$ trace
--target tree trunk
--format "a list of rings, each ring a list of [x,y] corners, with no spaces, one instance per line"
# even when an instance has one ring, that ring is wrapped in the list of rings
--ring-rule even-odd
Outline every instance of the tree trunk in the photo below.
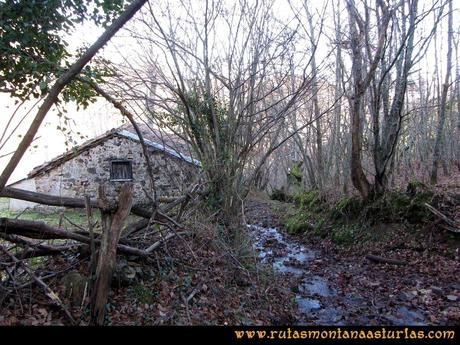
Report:
[[[57,206],[73,208],[85,208],[85,199],[81,198],[63,197],[50,195],[19,189],[9,187],[5,187],[0,193],[0,197],[4,197],[18,199],[51,206]],[[162,214],[181,204],[190,197],[188,195],[184,195],[159,208],[155,215],[155,219],[164,220]],[[136,215],[145,218],[150,219],[153,213],[154,212],[138,206],[134,206],[131,211]],[[96,200],[91,200],[89,204],[93,207],[100,208],[100,206]]]
[[[324,175],[323,158],[322,135],[320,110],[318,96],[318,90],[317,69],[315,56],[316,52],[316,43],[313,24],[312,21],[312,17],[306,6],[306,10],[310,29],[310,43],[312,47],[313,53],[311,60],[312,78],[311,82],[312,94],[312,99],[314,111],[315,123],[316,147],[316,152],[317,176],[317,183],[320,190],[322,189],[323,185]]]
[[[96,54],[116,33],[144,4],[148,0],[137,0],[132,3],[106,30],[97,40],[56,82],[50,90],[47,96],[38,111],[29,128],[23,138],[18,147],[0,176],[0,191],[2,191],[11,175],[26,151],[32,142],[42,122],[53,105],[57,102],[59,95],[62,91],[80,72],[84,67]]]
[[[98,263],[96,273],[96,280],[94,285],[94,289],[92,293],[91,325],[103,325],[105,314],[105,308],[107,301],[113,272],[116,262],[117,247],[123,223],[130,213],[133,199],[133,184],[123,184],[120,194],[118,211],[112,217],[103,210],[103,236],[99,253]]]
[[[452,51],[453,29],[452,18],[453,14],[452,5],[452,0],[449,0],[448,27],[448,40],[447,63],[446,73],[442,91],[440,105],[439,110],[439,114],[433,158],[433,162],[431,174],[430,179],[431,184],[434,185],[438,182],[438,168],[441,158],[441,151],[442,141],[445,124],[446,115],[447,97],[449,86],[449,81],[451,72],[452,62]]]
[[[364,113],[363,104],[367,90],[371,81],[373,80],[379,63],[384,53],[386,37],[386,33],[390,19],[390,15],[387,6],[381,1],[377,1],[383,15],[378,19],[379,30],[378,43],[373,57],[368,52],[369,67],[364,65],[365,60],[362,49],[369,48],[370,42],[365,42],[369,45],[364,48],[363,41],[366,36],[366,27],[361,19],[353,2],[349,1],[346,6],[348,14],[350,35],[350,45],[352,53],[352,71],[353,87],[352,94],[348,97],[350,109],[351,135],[352,144],[351,151],[351,178],[354,186],[359,192],[364,199],[369,199],[373,193],[373,189],[370,184],[364,172],[362,165],[362,146],[361,139],[363,135],[362,122],[364,122]]]

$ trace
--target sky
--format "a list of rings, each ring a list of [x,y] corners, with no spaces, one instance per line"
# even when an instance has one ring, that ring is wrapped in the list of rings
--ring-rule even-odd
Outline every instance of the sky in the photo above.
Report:
[[[61,125],[56,112],[52,111],[46,117],[31,148],[29,149],[10,179],[10,183],[25,177],[27,173],[35,167],[66,151],[69,147],[65,146],[66,136],[55,128]],[[110,105],[103,100],[99,100],[84,110],[78,110],[71,104],[67,105],[68,115],[71,120],[70,125],[75,132],[85,133],[88,138],[81,139],[76,134],[72,137],[79,143],[120,125],[122,121],[121,115]],[[6,144],[0,148],[0,171],[4,167],[10,157],[9,153],[14,151],[21,138],[17,135],[25,132],[34,116],[38,107],[34,107],[35,101],[25,103],[16,114],[9,130],[15,127],[20,119],[25,116],[24,120],[16,132]],[[135,49],[131,50],[127,44],[128,33],[122,30],[103,50],[101,54],[106,58],[116,63],[121,62],[126,58],[135,53]],[[67,39],[70,45],[70,51],[85,45],[91,45],[104,30],[90,23],[85,23],[77,28]],[[4,94],[0,94],[0,136],[16,107],[14,101]],[[287,0],[274,0],[277,13],[281,18],[291,16]],[[326,45],[328,41],[325,37],[325,46],[318,51],[319,57],[317,61],[321,61],[321,54],[326,55],[330,48]],[[320,11],[324,2],[314,1],[315,6],[309,9],[314,13]],[[300,0],[292,0],[296,3],[295,7],[300,6]],[[430,0],[422,1],[422,6],[432,1]],[[432,68],[434,64],[427,64],[425,68]],[[454,0],[454,6],[458,10],[458,5]],[[326,27],[333,25],[326,22]],[[25,115],[30,110],[29,115]],[[342,11],[344,10],[342,2]]]
[[[58,126],[63,127],[63,121],[57,115],[57,111],[53,110],[48,113],[37,134],[36,138],[13,173],[8,183],[12,183],[25,177],[35,167],[42,164],[67,151],[71,147],[64,145],[68,138],[63,132],[56,130]],[[71,128],[74,133],[72,137],[78,144],[105,132],[122,124],[122,118],[118,111],[104,100],[99,99],[96,103],[92,104],[86,109],[77,110],[74,104],[66,105],[67,114],[70,120],[66,127]],[[4,168],[10,157],[9,153],[14,152],[21,139],[20,135],[25,133],[38,109],[35,99],[26,103],[20,107],[8,129],[8,133],[19,124],[21,118],[25,117],[21,124],[4,146],[0,148],[0,171]],[[78,27],[67,39],[71,52],[84,45],[90,45],[103,33],[103,29],[90,23]],[[15,111],[17,107],[15,100],[10,98],[7,94],[0,94],[0,136],[5,128],[11,116]],[[85,133],[87,138],[80,138],[77,132]]]

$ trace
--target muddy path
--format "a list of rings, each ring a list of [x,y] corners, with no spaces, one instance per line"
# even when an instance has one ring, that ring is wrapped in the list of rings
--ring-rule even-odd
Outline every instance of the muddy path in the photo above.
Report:
[[[457,325],[460,320],[460,282],[458,278],[458,266],[448,267],[451,271],[425,270],[426,262],[421,261],[405,267],[371,263],[361,255],[343,255],[339,252],[329,251],[298,236],[292,236],[283,231],[278,218],[272,212],[270,203],[257,200],[248,201],[246,209],[246,217],[256,250],[261,262],[272,266],[274,270],[289,280],[293,298],[297,306],[297,324],[303,325]]]

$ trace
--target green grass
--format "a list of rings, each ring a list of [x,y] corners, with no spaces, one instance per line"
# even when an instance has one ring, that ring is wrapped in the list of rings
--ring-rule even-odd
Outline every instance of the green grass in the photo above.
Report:
[[[141,284],[138,284],[131,289],[131,294],[135,297],[137,301],[143,304],[153,304],[155,301],[157,297],[158,293],[153,291],[147,287]]]
[[[7,207],[0,207],[0,217],[14,218],[26,220],[42,221],[53,227],[57,227],[60,226],[70,230],[82,230],[77,227],[80,227],[86,230],[87,228],[87,219],[85,209],[66,209],[64,210],[56,208],[56,212],[43,211],[32,209],[21,212],[17,212],[9,211]],[[98,210],[93,210],[92,221],[97,223],[94,229],[96,232],[100,232],[100,214]],[[140,219],[138,216],[130,215],[124,223],[127,224],[134,222]],[[6,204],[8,204],[7,200]]]
[[[9,198],[4,198],[0,197],[0,212],[4,210],[8,210],[9,208]]]
[[[15,212],[7,210],[0,210],[0,217],[16,218],[26,220],[44,221],[51,226],[59,226],[61,215],[63,215],[73,223],[86,228],[87,220],[86,215],[84,210],[76,210],[70,209],[62,212],[58,211],[53,213],[46,213],[35,210],[27,210],[23,212]],[[70,227],[74,227],[64,218],[62,218],[62,225]],[[94,214],[93,219],[99,218],[99,214]]]

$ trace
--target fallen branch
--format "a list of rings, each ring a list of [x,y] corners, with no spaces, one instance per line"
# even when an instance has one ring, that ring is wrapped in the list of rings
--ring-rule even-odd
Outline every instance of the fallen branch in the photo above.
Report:
[[[48,297],[62,309],[73,325],[77,324],[76,323],[71,314],[63,304],[59,297],[55,294],[45,282],[34,274],[34,273],[24,262],[19,260],[12,254],[7,250],[0,246],[0,250],[6,254],[11,260],[17,264],[21,265],[26,272],[42,287],[45,291],[46,296]]]
[[[200,293],[201,288],[194,288],[192,292],[190,294],[186,299],[186,303],[188,304],[199,291]]]
[[[87,244],[91,244],[91,239],[87,236],[57,228],[54,228],[41,221],[24,220],[4,218],[0,218],[0,231],[6,234],[14,234],[36,239],[68,239],[73,240]],[[119,253],[144,257],[148,255],[148,253],[142,250],[123,244],[118,244],[118,249]],[[95,239],[95,244],[100,244],[101,240],[99,239]]]
[[[384,263],[398,265],[406,265],[407,263],[403,261],[395,259],[391,259],[385,258],[378,256],[370,254],[369,254],[365,256],[368,260],[379,263]]]
[[[158,209],[155,215],[155,219],[153,222],[147,217],[139,221],[132,223],[125,227],[123,238],[126,238],[144,229],[148,226],[159,222],[155,222],[155,220],[159,220],[161,222],[158,224],[163,224],[163,222],[171,222],[175,225],[181,227],[177,221],[166,215],[166,211],[167,212],[177,206],[181,205],[181,208],[179,212],[179,216],[183,211],[183,210],[190,200],[192,196],[198,189],[200,185],[196,184],[189,188],[183,196],[173,199],[169,199],[168,204],[164,205]],[[161,198],[158,199],[161,200]]]
[[[86,203],[84,198],[77,198],[56,196],[35,192],[9,187],[5,187],[0,193],[0,197],[4,197],[16,199],[52,206],[75,208],[86,208]],[[180,197],[169,203],[164,205],[158,209],[162,213],[166,213],[189,198],[189,192],[185,195]],[[132,213],[138,216],[149,219],[153,213],[153,211],[137,206],[133,206],[131,210]],[[97,200],[90,200],[90,206],[94,208],[101,208]],[[165,219],[159,216],[160,221]]]
[[[143,218],[144,219],[128,224],[125,228],[123,232],[123,238],[127,238],[136,233],[148,227],[150,222],[149,219],[147,219]]]
[[[449,231],[456,233],[460,233],[460,230],[455,222],[449,218],[432,206],[425,202],[424,206],[431,212],[447,224],[447,226],[443,226],[443,228]]]
[[[162,244],[173,237],[177,236],[176,235],[175,233],[172,233],[165,236],[165,237],[156,242],[146,249],[145,248],[145,252],[149,253],[149,254],[159,247]]]
[[[56,246],[38,243],[34,243],[33,241],[27,240],[19,236],[4,233],[0,232],[0,238],[9,242],[17,244],[21,247],[26,248],[21,252],[16,254],[20,259],[24,259],[29,258],[43,256],[56,255],[68,250],[72,250],[77,248],[81,245],[74,244],[68,245]]]
[[[85,198],[76,198],[56,196],[24,190],[10,187],[5,187],[0,193],[0,197],[5,197],[27,201],[52,206],[57,206],[73,208],[85,208]],[[98,207],[97,201],[92,199],[91,206]]]

